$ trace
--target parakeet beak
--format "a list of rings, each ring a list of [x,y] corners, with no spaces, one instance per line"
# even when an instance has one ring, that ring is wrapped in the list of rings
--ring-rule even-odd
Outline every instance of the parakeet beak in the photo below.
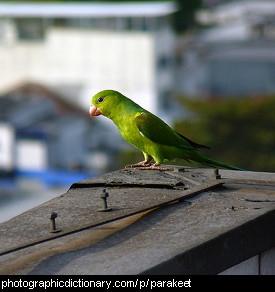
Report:
[[[94,116],[97,116],[102,114],[99,108],[97,108],[93,105],[91,105],[90,108],[89,112],[91,117],[94,119],[95,119]]]

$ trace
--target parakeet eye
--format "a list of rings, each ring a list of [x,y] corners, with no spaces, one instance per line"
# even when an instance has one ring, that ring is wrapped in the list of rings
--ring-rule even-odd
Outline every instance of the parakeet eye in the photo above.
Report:
[[[99,104],[100,103],[104,101],[104,97],[99,97],[98,100]]]

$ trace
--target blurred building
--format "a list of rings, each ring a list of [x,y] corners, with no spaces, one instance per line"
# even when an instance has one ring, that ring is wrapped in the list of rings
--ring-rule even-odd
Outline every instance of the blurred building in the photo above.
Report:
[[[0,3],[0,74],[1,78],[0,91],[13,86],[18,82],[30,81],[55,87],[80,106],[88,108],[92,94],[104,89],[114,89],[122,92],[140,103],[148,109],[156,113],[163,107],[164,95],[174,87],[173,68],[173,55],[175,43],[175,38],[170,26],[169,17],[176,9],[174,2],[116,3],[76,3]]]
[[[173,89],[174,81],[174,68],[173,55],[175,44],[175,38],[170,26],[169,18],[176,9],[173,2],[119,3],[21,3],[0,3],[0,105],[1,109],[0,126],[1,141],[0,156],[4,162],[0,167],[4,171],[32,171],[37,173],[50,169],[82,169],[100,172],[115,168],[115,155],[127,146],[114,127],[110,127],[104,118],[92,123],[88,113],[91,97],[100,90],[109,89],[119,90],[158,115],[163,107],[168,109],[165,99],[165,94]]]
[[[106,135],[104,141],[105,148],[95,143],[92,139],[103,141],[97,137],[96,124],[90,123],[88,112],[78,108],[63,96],[51,89],[39,84],[27,83],[29,84],[23,84],[4,94],[0,98],[0,155],[1,159],[0,172],[5,173],[13,173],[32,176],[38,178],[40,175],[45,182],[54,184],[56,182],[68,181],[70,174],[64,170],[73,171],[74,181],[85,176],[81,175],[87,172],[86,176],[90,176],[103,170],[108,168],[113,163],[115,163],[114,159],[119,143],[113,143],[113,139],[112,135],[108,135],[109,131],[107,127],[102,126]]]
[[[204,95],[209,96],[237,96],[271,94],[275,92],[275,1],[232,1],[225,4],[220,4],[210,8],[202,10],[197,13],[197,19],[199,23],[205,27],[194,35],[190,35],[184,38],[179,45],[179,53],[182,63],[178,71],[178,83],[181,91],[187,94],[194,96]]]

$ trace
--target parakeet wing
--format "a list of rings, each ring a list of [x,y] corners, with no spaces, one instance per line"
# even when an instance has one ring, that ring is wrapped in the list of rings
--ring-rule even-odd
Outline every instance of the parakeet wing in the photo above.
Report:
[[[135,117],[134,122],[138,128],[141,134],[153,142],[169,146],[179,147],[189,149],[194,149],[198,148],[203,147],[207,148],[207,146],[200,145],[186,138],[172,129],[160,119],[153,115],[148,113],[141,113]]]

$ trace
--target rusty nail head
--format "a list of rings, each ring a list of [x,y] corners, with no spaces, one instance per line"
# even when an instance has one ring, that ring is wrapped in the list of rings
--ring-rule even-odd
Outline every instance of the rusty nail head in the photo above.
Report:
[[[107,189],[103,189],[102,194],[101,192],[100,197],[103,199],[108,199],[106,198],[110,196],[109,195],[107,191],[105,190]]]
[[[56,212],[52,212],[50,215],[50,219],[54,220],[57,216],[57,213]]]

